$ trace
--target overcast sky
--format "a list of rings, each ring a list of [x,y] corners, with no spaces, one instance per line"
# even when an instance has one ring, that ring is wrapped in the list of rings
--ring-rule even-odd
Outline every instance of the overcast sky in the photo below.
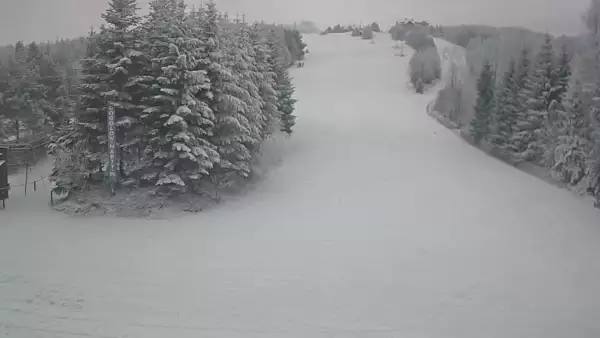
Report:
[[[233,14],[237,12],[246,13],[249,19],[285,23],[306,19],[315,21],[320,27],[340,22],[346,24],[372,21],[376,20],[386,26],[398,19],[409,17],[441,24],[478,23],[493,25],[520,25],[540,31],[573,34],[581,30],[580,17],[590,0],[216,0],[219,9]],[[91,25],[101,24],[100,14],[106,7],[108,0],[0,0],[0,44],[12,43],[17,40],[53,40],[57,37],[72,37],[85,34]],[[140,0],[140,7],[146,8],[148,0]],[[187,0],[188,4],[199,4],[201,0]]]

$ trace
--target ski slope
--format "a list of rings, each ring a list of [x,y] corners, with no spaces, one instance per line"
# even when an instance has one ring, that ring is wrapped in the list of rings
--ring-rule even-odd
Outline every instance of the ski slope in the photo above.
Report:
[[[381,337],[424,338],[595,338],[600,336],[600,214],[584,201],[489,157],[465,143],[425,114],[425,108],[436,92],[416,96],[407,84],[408,57],[398,58],[387,35],[377,35],[376,44],[343,35],[305,36],[310,50],[305,68],[293,69],[298,99],[298,125],[279,163],[259,186],[247,195],[204,213],[166,221],[101,218],[73,218],[47,210],[47,195],[42,192],[11,198],[8,209],[0,212],[0,336],[4,337],[277,338]]]

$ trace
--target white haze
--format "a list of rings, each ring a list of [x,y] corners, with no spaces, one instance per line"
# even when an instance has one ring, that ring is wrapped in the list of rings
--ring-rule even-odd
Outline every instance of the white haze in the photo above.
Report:
[[[312,20],[322,27],[339,22],[345,24],[367,22],[377,20],[386,27],[397,19],[411,17],[420,20],[426,20],[439,24],[453,24],[472,23],[504,26],[516,25],[557,34],[565,33],[574,34],[581,30],[580,17],[590,0],[396,0],[216,0],[219,8],[232,14],[246,13],[248,20],[261,20],[284,23],[302,20]],[[106,8],[108,0],[2,0],[2,8],[0,12],[0,44],[12,43],[20,39],[27,41],[53,40],[58,37],[72,37],[85,34],[91,26],[101,24],[100,13]],[[189,0],[188,4],[200,4],[200,0]],[[147,7],[147,0],[140,0],[141,7]]]

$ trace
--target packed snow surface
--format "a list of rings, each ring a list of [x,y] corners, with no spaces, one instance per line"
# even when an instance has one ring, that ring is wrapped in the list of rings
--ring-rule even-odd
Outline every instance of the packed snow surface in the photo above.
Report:
[[[386,34],[376,35],[375,43],[334,33],[326,36],[306,36],[310,51],[304,68],[292,69],[298,96],[298,125],[291,139],[285,144],[282,160],[253,191],[209,211],[167,221],[110,218],[74,218],[49,210],[47,193],[41,189],[24,197],[16,188],[6,211],[0,210],[0,337],[153,337],[270,338],[368,337],[431,338],[529,338],[600,337],[600,214],[585,201],[506,165],[471,147],[426,115],[425,108],[436,92],[418,96],[406,85],[409,56],[400,58]]]

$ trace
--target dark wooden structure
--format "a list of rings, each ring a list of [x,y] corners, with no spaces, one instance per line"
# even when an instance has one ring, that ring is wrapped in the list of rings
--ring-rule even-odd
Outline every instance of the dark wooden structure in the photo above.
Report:
[[[0,200],[3,208],[5,208],[5,200],[8,199],[9,190],[8,175],[8,148],[0,148]]]

